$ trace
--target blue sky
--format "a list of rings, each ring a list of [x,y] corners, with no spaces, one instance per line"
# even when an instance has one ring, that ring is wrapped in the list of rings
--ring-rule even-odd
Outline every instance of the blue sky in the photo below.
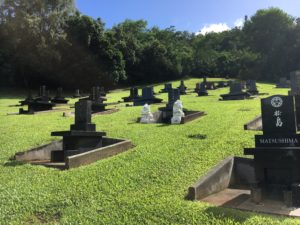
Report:
[[[296,17],[300,17],[300,0],[205,0],[119,0],[76,0],[76,6],[81,12],[94,18],[100,17],[105,23],[108,29],[112,26],[127,19],[137,20],[142,19],[148,22],[149,27],[156,26],[162,28],[166,28],[170,26],[175,26],[177,30],[186,30],[191,32],[208,31],[212,30],[219,31],[223,29],[228,29],[236,25],[240,25],[245,15],[251,16],[259,9],[272,7],[272,6],[281,8],[289,14]]]

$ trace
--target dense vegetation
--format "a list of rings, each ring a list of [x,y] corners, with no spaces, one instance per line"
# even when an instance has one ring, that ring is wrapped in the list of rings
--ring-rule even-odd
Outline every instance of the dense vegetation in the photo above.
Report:
[[[74,122],[74,118],[62,117],[62,112],[45,113],[32,116],[22,115],[7,116],[6,113],[17,111],[17,107],[8,107],[24,97],[25,92],[19,95],[1,92],[0,111],[0,224],[162,224],[264,224],[273,224],[284,225],[299,224],[299,220],[289,218],[244,212],[217,207],[204,203],[185,200],[187,189],[210,169],[223,159],[231,155],[242,156],[244,147],[254,147],[254,135],[261,132],[243,131],[243,124],[251,120],[260,113],[260,100],[256,99],[241,101],[218,101],[219,95],[228,92],[228,88],[224,88],[210,92],[210,96],[204,97],[199,97],[194,93],[181,97],[185,108],[192,110],[204,110],[208,115],[183,125],[138,124],[135,119],[140,116],[141,107],[125,107],[125,103],[118,105],[120,111],[110,115],[95,116],[92,120],[97,126],[97,130],[106,132],[111,137],[131,139],[136,147],[124,153],[92,164],[68,171],[64,171],[10,161],[9,158],[17,152],[47,143],[55,138],[50,136],[50,131],[68,130],[70,125]],[[270,84],[257,84],[260,92],[272,94],[287,94],[288,89],[276,89]],[[128,95],[128,91],[117,90],[107,95],[110,102],[115,102]],[[198,79],[186,80],[189,91],[194,88]],[[164,104],[150,106],[153,112]],[[194,139],[189,136],[201,136],[207,137],[203,139]],[[167,101],[167,94],[162,94],[158,96]],[[154,88],[157,93],[162,87],[161,85]],[[179,86],[178,80],[172,86]]]
[[[103,21],[83,15],[75,9],[73,0],[58,0],[54,1],[34,0],[3,0],[0,6],[0,81],[2,86],[14,85],[25,86],[35,86],[43,83],[54,86],[62,85],[67,88],[84,87],[90,87],[93,83],[108,86],[115,84],[130,84],[147,83],[178,79],[187,75],[199,76],[204,75],[213,76],[248,78],[270,81],[275,81],[281,76],[286,76],[289,72],[300,68],[300,20],[289,15],[277,8],[272,8],[258,11],[251,17],[245,20],[244,26],[220,33],[210,33],[206,35],[198,35],[184,31],[177,31],[175,27],[160,29],[156,27],[149,28],[144,20],[134,21],[128,20],[116,25],[110,29],[106,29]]]

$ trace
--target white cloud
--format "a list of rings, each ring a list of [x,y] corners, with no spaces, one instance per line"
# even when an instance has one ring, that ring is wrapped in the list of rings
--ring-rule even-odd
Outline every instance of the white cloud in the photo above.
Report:
[[[219,23],[217,24],[212,24],[206,25],[199,31],[201,32],[197,32],[196,35],[202,34],[203,35],[207,34],[208,33],[214,32],[217,33],[221,32],[232,29],[225,23]]]
[[[242,18],[237,19],[234,23],[234,26],[237,27],[242,27],[244,24],[244,19]]]

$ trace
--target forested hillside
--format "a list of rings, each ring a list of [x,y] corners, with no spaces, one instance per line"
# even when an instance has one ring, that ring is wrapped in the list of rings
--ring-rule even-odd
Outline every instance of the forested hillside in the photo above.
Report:
[[[237,77],[243,79],[249,78],[266,81],[275,81],[282,76],[287,76],[289,72],[300,68],[300,19],[295,18],[276,8],[260,10],[250,17],[246,17],[244,25],[221,33],[210,33],[205,35],[190,33],[186,31],[178,31],[175,26],[164,29],[156,27],[148,27],[147,22],[142,20],[136,21],[127,20],[108,29],[100,17],[96,20],[77,11],[73,0],[58,0],[54,1],[32,0],[3,0],[0,6],[0,86],[19,86],[30,88],[44,83],[50,86],[63,86],[67,88],[79,87],[86,88],[96,83],[104,86],[142,84],[179,79],[185,76]]]

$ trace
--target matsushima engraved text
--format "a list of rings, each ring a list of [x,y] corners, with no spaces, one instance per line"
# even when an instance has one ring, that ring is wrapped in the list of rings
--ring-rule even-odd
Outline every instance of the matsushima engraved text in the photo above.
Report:
[[[297,138],[261,138],[263,139],[259,139],[259,143],[262,144],[297,144],[299,143]]]

